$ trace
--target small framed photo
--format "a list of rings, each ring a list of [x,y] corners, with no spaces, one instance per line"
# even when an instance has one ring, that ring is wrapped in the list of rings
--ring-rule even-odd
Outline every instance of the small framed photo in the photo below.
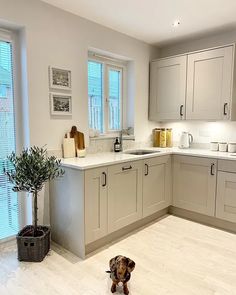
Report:
[[[72,99],[71,95],[68,95],[53,93],[50,94],[51,108],[51,115],[68,115],[68,116],[72,115]]]
[[[62,69],[55,67],[49,67],[49,74],[50,88],[55,89],[71,90],[71,71],[69,70]]]

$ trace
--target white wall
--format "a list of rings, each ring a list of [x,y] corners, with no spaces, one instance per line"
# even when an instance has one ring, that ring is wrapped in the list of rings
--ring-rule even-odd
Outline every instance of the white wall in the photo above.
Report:
[[[173,128],[174,137],[174,141],[178,141],[180,132],[183,131],[188,131],[192,133],[194,137],[194,141],[198,143],[208,143],[211,141],[219,141],[236,142],[236,122],[192,122],[186,121],[184,122],[179,122],[167,124],[163,124],[162,126],[168,126]],[[173,45],[160,48],[160,56],[163,57],[174,55],[196,50],[213,47],[236,42],[236,30],[229,31],[223,32],[199,39],[177,43]]]
[[[49,150],[59,150],[65,132],[70,129],[72,125],[76,125],[80,131],[85,132],[86,142],[88,146],[88,117],[87,84],[87,59],[88,49],[95,48],[124,57],[131,61],[129,69],[130,80],[129,91],[131,108],[129,118],[129,124],[134,123],[136,140],[140,142],[148,139],[155,124],[148,122],[149,61],[157,57],[158,49],[142,42],[69,13],[56,8],[38,0],[0,0],[0,27],[17,30],[18,36],[21,60],[18,64],[22,67],[16,71],[19,75],[20,71],[23,76],[17,75],[17,85],[21,84],[22,88],[15,96],[20,113],[17,117],[17,124],[24,127],[23,132],[18,134],[23,137],[19,142],[28,145],[37,145],[42,146],[46,144]],[[72,70],[72,105],[73,109],[72,118],[54,119],[50,117],[49,101],[48,65],[52,65]],[[44,191],[40,200],[39,209],[40,222],[49,223],[48,196],[48,190]],[[26,211],[30,212],[30,204],[26,202]],[[42,210],[43,204],[45,202],[45,210]],[[30,217],[24,221],[29,223]],[[18,82],[22,78],[22,84]]]
[[[149,60],[157,56],[157,49],[137,40],[64,11],[37,0],[0,0],[0,25],[13,26],[21,29],[25,38],[25,45],[27,66],[29,113],[25,112],[24,116],[29,115],[30,143],[41,146],[47,144],[48,149],[56,150],[60,148],[63,135],[73,125],[77,125],[78,128],[85,133],[88,145],[88,123],[87,90],[87,54],[89,48],[96,48],[125,57],[134,62],[131,71],[132,76],[131,87],[133,87],[130,91],[134,96],[134,111],[131,117],[134,116],[134,124],[137,141],[145,141],[150,134],[153,124],[148,121],[148,86]],[[54,119],[50,117],[49,106],[48,65],[55,65],[59,67],[71,69],[72,73],[72,81],[73,113],[71,118]],[[27,95],[24,90],[24,102]]]

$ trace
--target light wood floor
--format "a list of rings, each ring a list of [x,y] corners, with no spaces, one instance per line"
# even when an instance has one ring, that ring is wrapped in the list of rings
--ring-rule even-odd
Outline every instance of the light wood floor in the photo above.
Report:
[[[108,262],[110,258],[118,254],[126,255],[136,261],[136,268],[132,275],[131,281],[129,285],[130,295],[227,295],[236,295],[236,235],[172,216],[167,217],[112,245],[83,261],[55,246],[48,257],[41,263],[37,264],[29,263],[19,263],[16,258],[16,251],[14,243],[2,245],[0,247],[0,295],[55,295],[103,295],[110,294],[110,278],[105,272],[108,268]],[[120,290],[115,294],[122,294]]]

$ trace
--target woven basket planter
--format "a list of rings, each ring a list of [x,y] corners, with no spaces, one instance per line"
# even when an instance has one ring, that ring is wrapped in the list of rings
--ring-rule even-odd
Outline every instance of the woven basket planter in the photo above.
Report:
[[[33,226],[31,225],[27,225],[29,226],[24,227],[18,234],[16,238],[17,240],[18,256],[18,260],[20,261],[35,262],[41,262],[50,250],[50,228],[45,226],[38,226],[37,229],[37,235],[35,238],[32,234],[33,230]]]

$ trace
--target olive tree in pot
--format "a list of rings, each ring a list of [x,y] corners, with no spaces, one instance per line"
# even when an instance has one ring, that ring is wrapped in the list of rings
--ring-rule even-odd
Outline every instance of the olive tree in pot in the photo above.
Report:
[[[13,191],[18,192],[24,191],[33,195],[33,225],[28,225],[21,230],[17,235],[18,260],[22,261],[41,262],[47,254],[50,248],[50,227],[38,225],[38,216],[37,218],[38,207],[37,203],[38,199],[38,195],[47,181],[63,176],[64,172],[60,165],[60,161],[53,156],[47,157],[47,149],[36,147],[35,146],[28,149],[24,149],[18,157],[14,152],[8,156],[8,159],[12,164],[15,169],[5,172],[13,186]]]

